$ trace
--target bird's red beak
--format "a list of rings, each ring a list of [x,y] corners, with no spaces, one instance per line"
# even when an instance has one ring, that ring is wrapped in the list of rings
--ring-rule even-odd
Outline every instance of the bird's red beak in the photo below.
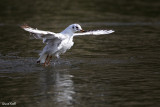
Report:
[[[85,32],[85,30],[80,30],[81,32]]]

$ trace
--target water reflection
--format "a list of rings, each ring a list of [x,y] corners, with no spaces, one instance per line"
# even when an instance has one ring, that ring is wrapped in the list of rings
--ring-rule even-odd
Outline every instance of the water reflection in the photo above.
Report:
[[[66,69],[64,71],[58,72],[56,73],[55,88],[55,93],[56,91],[55,97],[57,102],[61,104],[59,105],[65,105],[63,106],[67,105],[71,105],[73,101],[73,95],[75,94],[74,89],[74,85],[72,79],[73,75],[70,75]],[[61,73],[62,72],[64,73]]]
[[[75,94],[74,87],[74,83],[72,79],[74,76],[70,74],[71,69],[67,66],[59,64],[55,66],[52,61],[51,65],[47,68],[44,68],[44,70],[38,73],[38,81],[36,83],[39,88],[39,89],[34,92],[35,94],[34,99],[36,103],[34,104],[37,106],[42,106],[53,107],[51,106],[58,107],[62,107],[71,106],[73,105],[75,101],[74,98]],[[34,106],[32,102],[29,106]]]
[[[63,66],[59,64],[59,65],[56,66],[52,63],[50,67],[46,68],[44,68],[41,66],[34,63],[37,60],[34,58],[26,58],[18,57],[6,56],[11,59],[9,60],[5,58],[7,57],[1,56],[0,62],[0,72],[1,96],[3,97],[0,102],[5,102],[12,101],[18,103],[16,104],[21,106],[24,105],[32,107],[38,106],[42,106],[52,107],[53,105],[57,107],[65,107],[66,105],[70,105],[70,106],[75,102],[74,98],[73,98],[75,94],[74,87],[74,83],[72,79],[73,75],[70,74],[70,70],[69,65],[63,63]]]

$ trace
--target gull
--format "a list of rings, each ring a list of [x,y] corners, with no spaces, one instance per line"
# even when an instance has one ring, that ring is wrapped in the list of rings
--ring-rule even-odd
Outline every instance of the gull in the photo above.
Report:
[[[35,39],[41,39],[46,45],[43,49],[41,53],[39,54],[40,56],[37,61],[37,63],[41,63],[45,66],[49,65],[50,61],[52,58],[52,56],[54,56],[58,58],[60,57],[60,54],[62,54],[66,52],[68,50],[74,45],[73,38],[73,37],[77,36],[88,35],[100,35],[109,34],[115,32],[112,30],[99,30],[87,31],[83,30],[81,26],[78,24],[71,24],[65,29],[61,32],[60,33],[56,33],[48,31],[44,31],[32,28],[30,26],[26,25],[23,25],[20,27],[26,31],[30,32],[31,36],[32,34]],[[79,31],[81,32],[77,33],[75,33]]]

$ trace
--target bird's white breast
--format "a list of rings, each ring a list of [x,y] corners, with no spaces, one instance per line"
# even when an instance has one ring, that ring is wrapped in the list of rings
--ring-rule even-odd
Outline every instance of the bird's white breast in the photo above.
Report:
[[[65,39],[61,41],[61,43],[58,48],[61,52],[62,53],[66,52],[66,50],[70,49],[73,45],[74,44],[73,39],[73,37],[72,37]]]

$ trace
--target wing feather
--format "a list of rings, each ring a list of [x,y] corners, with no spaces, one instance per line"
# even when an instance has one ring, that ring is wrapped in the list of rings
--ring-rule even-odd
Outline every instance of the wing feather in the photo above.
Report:
[[[31,36],[32,34],[34,38],[37,39],[50,38],[48,39],[53,38],[57,36],[54,34],[57,34],[49,31],[44,31],[32,28],[26,25],[24,25],[20,27],[26,31],[30,32]]]
[[[53,32],[48,31],[44,31],[32,28],[26,25],[24,25],[20,27],[25,30],[26,31],[27,31],[36,39],[42,39],[43,41],[43,43],[49,43],[47,42],[52,40],[50,39],[57,39],[61,40],[65,38],[63,35],[57,34]]]
[[[75,33],[74,36],[78,36],[87,35],[100,35],[109,34],[115,32],[112,30],[96,30],[94,31],[88,31],[81,33]]]

